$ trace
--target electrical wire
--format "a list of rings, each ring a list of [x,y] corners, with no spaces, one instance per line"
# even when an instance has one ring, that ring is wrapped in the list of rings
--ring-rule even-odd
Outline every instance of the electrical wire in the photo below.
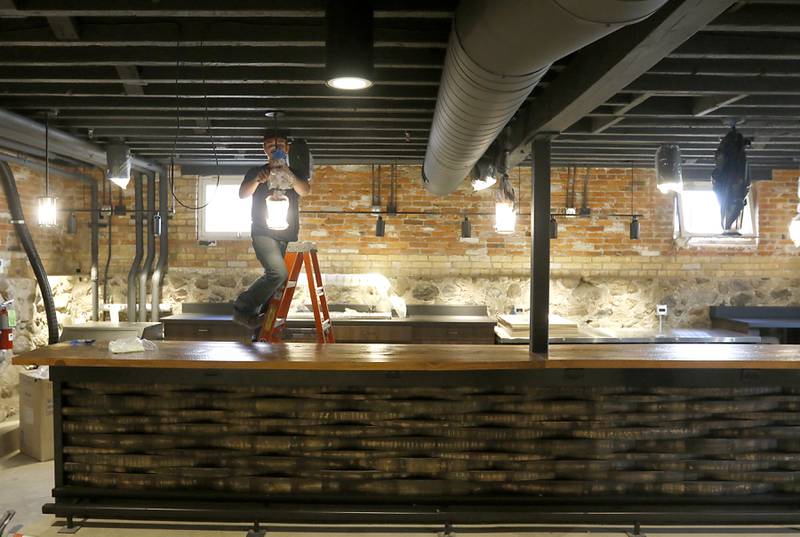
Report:
[[[204,209],[213,202],[219,190],[220,179],[219,166],[219,162],[216,145],[211,127],[208,105],[208,94],[206,85],[205,68],[205,63],[203,57],[203,41],[200,41],[200,61],[202,84],[204,96],[204,108],[206,128],[211,142],[215,164],[217,171],[215,189],[213,195],[204,203],[200,205],[191,205],[182,201],[177,195],[175,191],[175,158],[177,154],[177,144],[180,132],[180,97],[179,93],[180,75],[180,35],[176,42],[176,64],[175,77],[176,99],[176,128],[173,143],[173,148],[168,176],[170,184],[171,196],[175,202],[186,209],[197,211]]]

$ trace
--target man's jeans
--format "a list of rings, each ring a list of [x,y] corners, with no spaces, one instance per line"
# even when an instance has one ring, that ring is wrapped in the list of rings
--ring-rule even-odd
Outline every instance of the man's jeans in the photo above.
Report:
[[[284,257],[288,242],[278,241],[268,236],[252,236],[252,243],[257,257],[264,269],[264,275],[259,278],[245,291],[238,296],[234,303],[234,307],[241,312],[246,314],[255,315],[262,313],[268,300],[286,280],[289,274],[285,265]]]

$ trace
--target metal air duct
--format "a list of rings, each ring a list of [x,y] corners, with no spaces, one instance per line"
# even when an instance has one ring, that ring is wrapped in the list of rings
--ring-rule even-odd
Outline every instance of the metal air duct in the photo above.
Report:
[[[156,206],[155,196],[156,180],[155,173],[150,173],[146,175],[147,179],[147,209],[145,213],[146,223],[147,249],[146,256],[139,275],[139,302],[138,321],[143,322],[147,320],[146,308],[147,302],[147,282],[153,271],[153,264],[155,257],[155,237],[152,231],[152,225],[154,218]]]
[[[423,168],[423,180],[427,190],[437,195],[447,195],[455,190],[496,138],[553,62],[628,24],[643,20],[664,4],[665,0],[511,0],[462,0],[454,18]]]

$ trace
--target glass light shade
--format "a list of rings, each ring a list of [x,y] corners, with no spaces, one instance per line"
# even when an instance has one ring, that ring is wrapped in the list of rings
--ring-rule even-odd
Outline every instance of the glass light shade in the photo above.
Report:
[[[791,239],[796,247],[800,248],[800,205],[798,205],[798,214],[794,217],[790,223],[789,228],[789,234]]]
[[[514,203],[510,201],[497,201],[495,211],[495,232],[503,234],[509,234],[515,232],[516,220],[517,215],[514,207]]]
[[[471,182],[474,191],[479,191],[484,190],[492,186],[496,183],[496,178],[492,176],[488,175],[480,178],[473,178]]]
[[[365,78],[353,76],[343,76],[330,79],[326,81],[326,85],[335,89],[348,90],[352,91],[365,89],[370,87],[374,84],[372,81]]]
[[[130,176],[126,177],[109,177],[108,179],[113,183],[120,187],[120,188],[124,190],[127,186],[130,180]]]
[[[107,165],[106,178],[124,190],[130,181],[132,160],[129,147],[123,144],[109,144],[106,148]]]
[[[274,192],[266,198],[266,224],[269,229],[276,230],[286,230],[289,226],[288,222],[289,198],[278,192]]]
[[[659,147],[656,153],[655,162],[657,185],[658,190],[663,193],[674,192],[681,192],[683,189],[682,168],[681,155],[679,147],[673,144],[667,144]]]
[[[51,197],[40,197],[38,200],[38,223],[40,226],[49,227],[55,226],[57,222],[57,198]]]

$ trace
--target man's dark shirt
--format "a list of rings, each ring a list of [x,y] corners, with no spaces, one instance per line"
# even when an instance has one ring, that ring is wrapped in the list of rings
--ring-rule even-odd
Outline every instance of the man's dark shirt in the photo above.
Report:
[[[292,189],[280,191],[289,199],[289,209],[287,217],[288,223],[288,228],[284,230],[271,230],[266,225],[266,199],[270,193],[269,182],[258,185],[252,196],[251,223],[251,236],[268,236],[280,241],[292,242],[298,240],[299,224],[299,195]],[[251,168],[245,175],[245,181],[253,180],[261,170],[268,166],[264,166]],[[297,169],[289,168],[298,179],[310,180],[310,177],[304,177]]]

